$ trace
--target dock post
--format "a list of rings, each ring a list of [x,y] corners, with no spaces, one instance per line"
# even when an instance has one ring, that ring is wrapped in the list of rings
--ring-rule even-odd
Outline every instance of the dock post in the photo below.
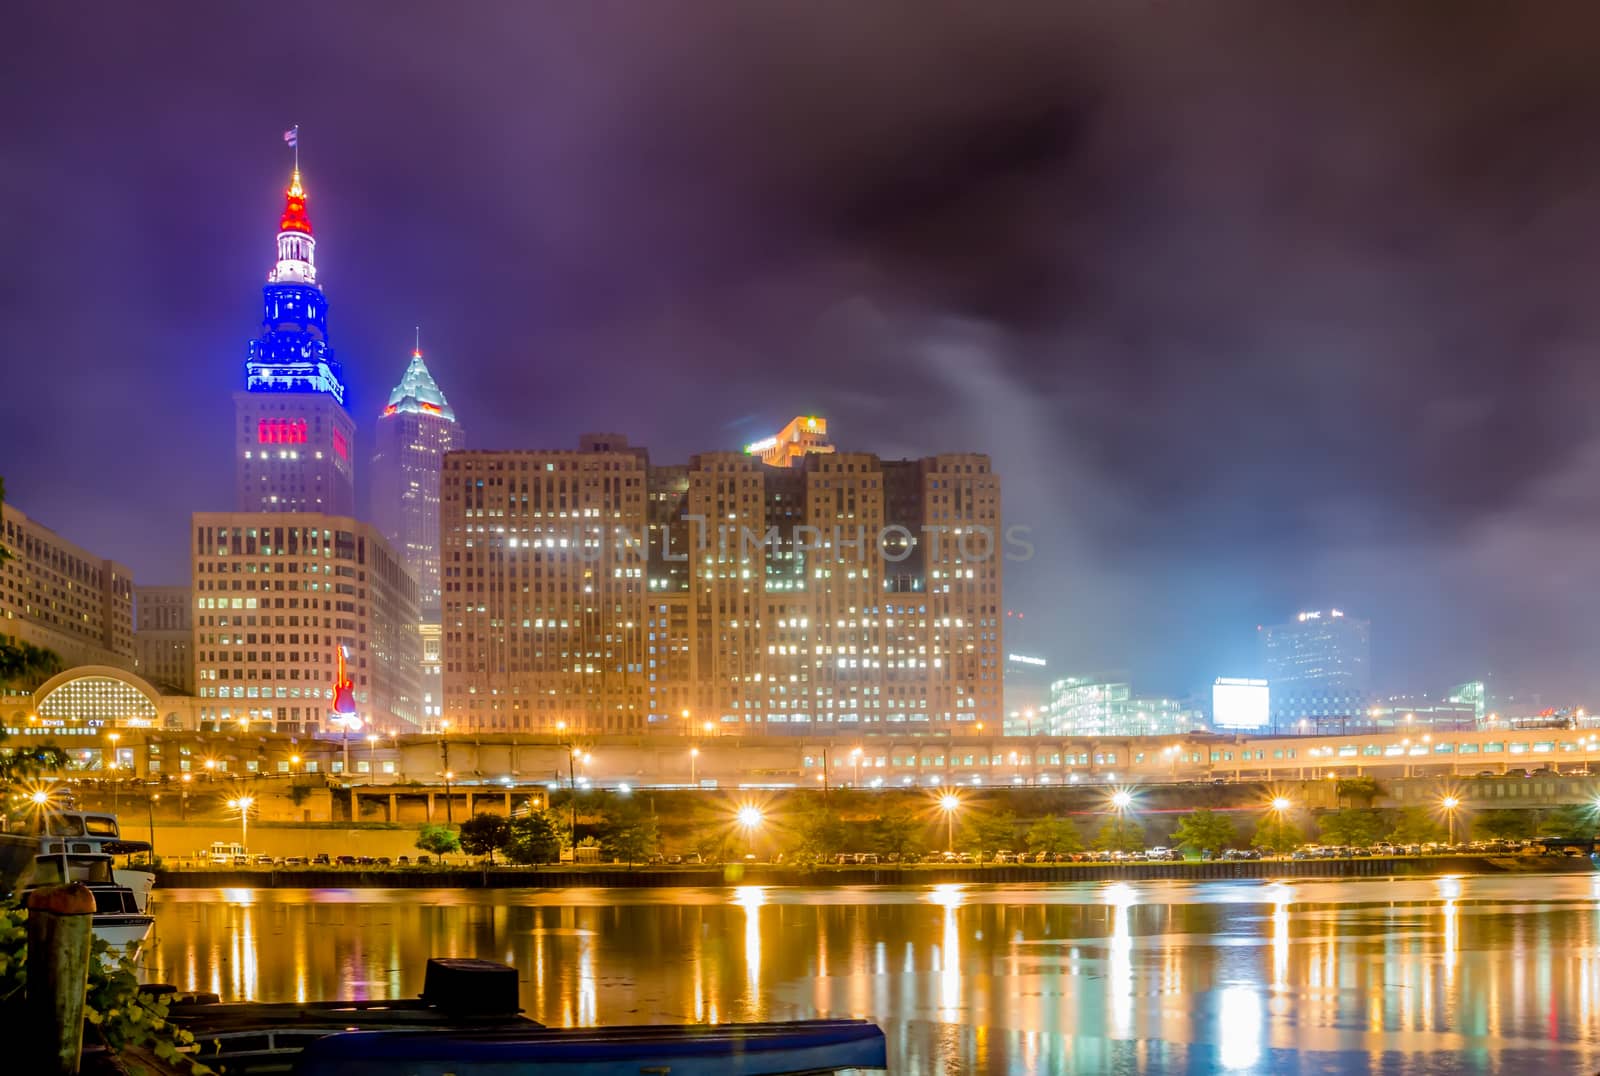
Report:
[[[85,885],[73,884],[36,889],[27,896],[28,959],[26,993],[27,1024],[33,1041],[34,1064],[28,1070],[55,1076],[70,1076],[79,1072],[83,1037],[83,1025],[95,906],[93,894]]]

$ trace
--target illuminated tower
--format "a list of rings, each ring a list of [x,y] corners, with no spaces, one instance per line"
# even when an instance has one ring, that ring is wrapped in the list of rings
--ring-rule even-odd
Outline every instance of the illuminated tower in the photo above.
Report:
[[[438,623],[440,600],[439,567],[440,477],[444,453],[464,448],[464,438],[453,411],[424,362],[419,340],[402,379],[393,389],[376,425],[376,451],[372,460],[372,514],[375,524],[408,566],[417,583],[424,622]]]
[[[260,335],[249,344],[245,390],[235,394],[236,507],[239,511],[354,513],[354,424],[345,407],[345,390],[340,367],[327,340],[327,301],[316,279],[315,242],[306,209],[306,196],[297,167],[288,186],[277,238],[277,259],[263,290],[264,312]]]

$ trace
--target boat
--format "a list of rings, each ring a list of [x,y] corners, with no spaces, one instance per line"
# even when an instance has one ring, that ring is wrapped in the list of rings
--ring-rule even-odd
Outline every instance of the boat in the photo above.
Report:
[[[22,834],[34,841],[32,865],[19,880],[21,893],[40,886],[79,882],[88,886],[95,897],[97,910],[93,920],[94,933],[118,949],[142,945],[155,923],[147,908],[156,877],[149,871],[115,866],[115,857],[150,851],[148,842],[123,840],[114,814],[66,809],[44,809],[32,816]]]
[[[863,1019],[831,1019],[757,1023],[550,1028],[525,1017],[519,1007],[519,978],[515,968],[492,961],[468,958],[437,958],[427,961],[422,995],[415,999],[281,1003],[219,1003],[214,995],[180,995],[170,986],[145,986],[146,991],[175,995],[168,1017],[195,1037],[194,1059],[237,1076],[292,1073],[296,1076],[415,1076],[420,1073],[450,1073],[462,1076],[636,1076],[640,1073],[671,1073],[675,1076],[866,1076],[887,1073],[887,1045],[882,1029]],[[177,1073],[149,1055],[136,1051],[137,1060],[155,1074]]]
[[[140,906],[133,889],[117,880],[111,854],[95,852],[52,852],[36,855],[31,876],[22,893],[38,887],[77,883],[87,886],[94,897],[96,910],[92,918],[93,933],[117,950],[141,946],[153,928],[154,918]]]

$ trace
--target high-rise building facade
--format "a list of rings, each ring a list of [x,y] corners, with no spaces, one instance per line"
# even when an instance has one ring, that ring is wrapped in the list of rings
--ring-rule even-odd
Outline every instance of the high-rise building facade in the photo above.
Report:
[[[1363,714],[1370,700],[1371,685],[1370,622],[1349,616],[1337,608],[1324,611],[1303,611],[1286,623],[1258,628],[1263,663],[1271,694],[1272,720],[1276,726]]]
[[[439,613],[439,488],[443,454],[466,447],[454,412],[424,362],[419,342],[401,381],[396,385],[376,423],[376,451],[372,460],[371,497],[373,521],[394,549],[403,557],[418,583],[423,620],[436,624]]]
[[[235,394],[236,509],[242,512],[319,512],[348,516],[354,514],[354,424],[346,408],[341,368],[328,341],[327,302],[316,275],[315,242],[306,209],[306,196],[298,169],[294,170],[277,236],[277,260],[263,289],[264,311],[260,335],[249,344],[244,391]]]
[[[446,458],[442,494],[444,716],[461,730],[732,732],[999,731],[1002,678],[1000,483],[983,455],[954,455],[895,462],[860,453],[806,451],[769,466],[749,452],[706,453],[684,466],[651,467],[644,451],[613,435],[586,439],[578,452],[465,452]]]
[[[202,726],[308,732],[325,731],[331,714],[339,652],[343,648],[359,717],[381,731],[411,732],[420,724],[421,654],[416,584],[400,559],[374,527],[351,518],[312,513],[197,513],[193,518],[194,676]]]
[[[134,665],[133,586],[130,569],[114,561],[94,555],[32,519],[10,502],[0,504],[0,543],[11,555],[0,567],[0,635],[53,651],[64,665],[101,664],[131,669]]]
[[[144,679],[154,684],[185,695],[194,695],[192,644],[192,592],[186,586],[135,586],[134,591],[135,632],[134,637],[136,669]]]

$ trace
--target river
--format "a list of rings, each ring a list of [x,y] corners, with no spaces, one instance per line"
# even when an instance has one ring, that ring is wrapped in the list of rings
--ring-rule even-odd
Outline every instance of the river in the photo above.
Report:
[[[428,956],[480,956],[516,966],[528,1015],[552,1026],[866,1016],[885,1028],[894,1073],[1177,1072],[1593,1073],[1600,1068],[1600,875],[1295,882],[1112,883],[1059,885],[535,891],[173,890],[155,894],[156,933],[145,957],[148,978],[235,999],[270,1001],[415,997]]]

